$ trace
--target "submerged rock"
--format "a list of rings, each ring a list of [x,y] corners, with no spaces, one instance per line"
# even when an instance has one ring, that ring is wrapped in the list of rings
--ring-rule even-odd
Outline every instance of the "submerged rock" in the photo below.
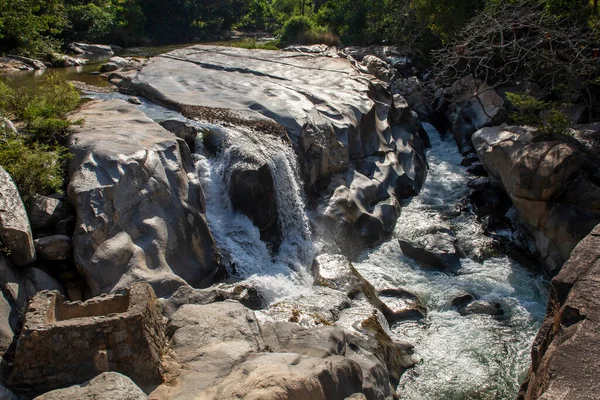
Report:
[[[136,281],[149,281],[159,297],[168,295],[187,283],[195,287],[207,286],[224,274],[214,240],[206,222],[204,193],[196,174],[189,149],[184,142],[149,119],[136,107],[121,100],[89,102],[70,118],[85,119],[85,125],[70,137],[69,147],[74,156],[70,163],[69,197],[77,211],[77,226],[73,238],[75,261],[93,295],[114,291]]]
[[[407,256],[413,258],[424,265],[429,267],[438,268],[443,271],[456,272],[461,269],[460,259],[456,245],[457,240],[453,232],[446,230],[442,230],[437,232],[424,234],[418,237],[414,240],[398,239],[403,253]]]
[[[499,303],[488,301],[475,300],[470,302],[466,305],[458,306],[458,312],[463,316],[475,314],[484,314],[492,316],[500,316],[505,315],[501,305]]]

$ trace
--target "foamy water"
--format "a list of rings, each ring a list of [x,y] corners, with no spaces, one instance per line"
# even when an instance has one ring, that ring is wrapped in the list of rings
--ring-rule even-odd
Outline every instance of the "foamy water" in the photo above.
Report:
[[[529,353],[532,342],[545,314],[547,282],[506,257],[491,258],[481,263],[465,258],[461,260],[462,268],[458,274],[450,275],[422,268],[413,260],[402,254],[398,243],[395,238],[375,249],[364,253],[356,267],[376,288],[402,287],[418,295],[428,310],[427,317],[421,321],[399,322],[392,327],[392,333],[399,339],[407,340],[415,345],[415,354],[419,361],[418,365],[404,374],[399,387],[400,398],[414,400],[510,399],[514,398],[529,366]],[[466,182],[468,178],[465,168],[459,166],[461,158],[454,143],[440,140],[439,135],[431,125],[425,124],[434,147],[426,154],[431,168],[422,192],[403,208],[395,232],[395,237],[441,225],[450,226],[456,233],[458,238],[472,246],[485,243],[479,224],[472,216],[456,215],[454,206],[467,192]],[[506,315],[498,319],[483,315],[462,316],[450,306],[453,298],[469,292],[481,299],[501,303]]]

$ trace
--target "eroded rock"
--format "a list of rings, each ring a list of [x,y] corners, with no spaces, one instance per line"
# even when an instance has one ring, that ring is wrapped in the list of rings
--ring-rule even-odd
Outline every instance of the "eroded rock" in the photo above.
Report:
[[[79,385],[72,386],[68,388],[55,390],[36,397],[34,400],[69,400],[73,399],[86,400],[145,400],[149,397],[130,379],[126,376],[113,372],[104,372],[96,377]]]
[[[492,181],[506,191],[527,231],[531,234],[540,258],[549,274],[556,275],[577,243],[591,231],[600,221],[600,190],[594,177],[587,171],[597,169],[594,161],[590,161],[575,144],[557,140],[547,141],[537,141],[535,133],[521,127],[500,127],[480,129],[473,136],[473,142],[479,157],[489,174]]]
[[[25,266],[35,261],[35,249],[33,241],[33,237],[29,221],[25,208],[15,184],[9,174],[0,166],[0,237],[2,244],[8,252],[13,262],[18,266]]]
[[[195,287],[207,286],[224,273],[214,240],[206,222],[204,193],[195,171],[189,148],[184,142],[149,119],[136,107],[121,100],[87,102],[72,118],[84,118],[87,123],[70,137],[69,147],[74,156],[70,163],[69,197],[77,211],[77,225],[73,238],[75,261],[83,277],[94,295],[115,291],[137,281],[151,282],[158,296],[165,296],[187,283]]]
[[[591,400],[597,398],[600,388],[600,371],[597,367],[597,361],[600,350],[600,341],[598,337],[600,330],[600,299],[597,295],[600,291],[600,226],[596,226],[576,247],[558,275],[552,280],[546,318],[533,344],[531,352],[532,364],[526,381],[521,390],[519,398],[528,400],[562,398]]]

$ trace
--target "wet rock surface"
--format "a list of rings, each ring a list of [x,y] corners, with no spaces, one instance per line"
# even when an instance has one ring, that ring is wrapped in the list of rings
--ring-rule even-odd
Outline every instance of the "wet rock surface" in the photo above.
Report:
[[[452,272],[457,272],[461,267],[460,259],[456,244],[457,240],[453,232],[447,229],[442,229],[436,232],[421,234],[413,240],[399,239],[401,249],[404,254],[418,261],[423,265],[428,267],[437,268],[443,271]]]
[[[329,52],[325,54],[249,50],[212,46],[192,46],[153,58],[139,73],[122,77],[118,84],[122,90],[135,93],[182,111],[185,116],[206,121],[247,127],[255,131],[278,136],[291,141],[299,161],[307,193],[313,196],[329,184],[329,188],[315,219],[324,237],[335,238],[336,234],[331,233],[330,221],[342,218],[342,224],[333,223],[345,233],[358,234],[358,244],[362,247],[378,243],[393,230],[396,218],[396,198],[406,198],[418,193],[427,173],[423,142],[426,138],[417,115],[399,101],[395,101],[386,86],[371,75],[363,72],[344,57]]]

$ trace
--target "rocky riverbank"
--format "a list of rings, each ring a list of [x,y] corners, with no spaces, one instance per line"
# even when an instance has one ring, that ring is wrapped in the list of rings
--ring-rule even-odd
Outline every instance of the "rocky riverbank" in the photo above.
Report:
[[[502,122],[508,115],[501,96],[470,79],[452,87],[455,104],[436,117],[419,93],[412,69],[382,48],[368,54],[324,48],[308,52],[278,52],[197,45],[155,57],[145,64],[113,59],[105,69],[118,90],[141,99],[91,101],[70,117],[86,121],[69,136],[70,164],[67,196],[39,197],[25,208],[8,174],[0,169],[0,236],[10,255],[1,257],[0,280],[4,297],[0,334],[3,353],[2,383],[23,398],[56,399],[111,390],[111,398],[394,399],[403,374],[417,362],[413,346],[392,328],[427,320],[428,303],[408,287],[370,282],[357,264],[360,253],[394,237],[413,269],[432,269],[459,280],[482,269],[506,231],[525,245],[532,243],[551,274],[572,256],[561,272],[587,270],[574,247],[597,223],[595,159],[578,157],[590,153],[578,144],[535,140],[535,134],[524,128],[481,128]],[[469,182],[474,191],[458,210],[448,211],[454,204],[427,207],[411,198],[420,194],[429,171],[425,148],[432,143],[420,119],[447,118],[470,173],[490,176]],[[571,306],[558,274],[550,301],[560,304],[562,323],[541,327],[526,393],[532,399],[547,389],[545,377],[562,350],[552,350],[582,319],[569,313],[572,308],[584,309],[584,303]],[[475,293],[454,294],[448,307],[459,318],[473,318],[488,324],[511,318],[511,308]],[[478,243],[453,225],[472,212],[481,219],[490,238]],[[158,123],[142,113],[149,100],[182,113]],[[66,340],[83,349],[67,356],[69,369],[52,367],[60,352],[51,345]],[[587,147],[596,145],[593,125],[578,130]],[[593,232],[580,246],[592,248]],[[151,372],[140,374],[134,366],[141,363]],[[433,221],[420,231],[419,218]],[[555,321],[555,308],[549,308],[548,320]],[[569,298],[581,299],[574,287]]]

